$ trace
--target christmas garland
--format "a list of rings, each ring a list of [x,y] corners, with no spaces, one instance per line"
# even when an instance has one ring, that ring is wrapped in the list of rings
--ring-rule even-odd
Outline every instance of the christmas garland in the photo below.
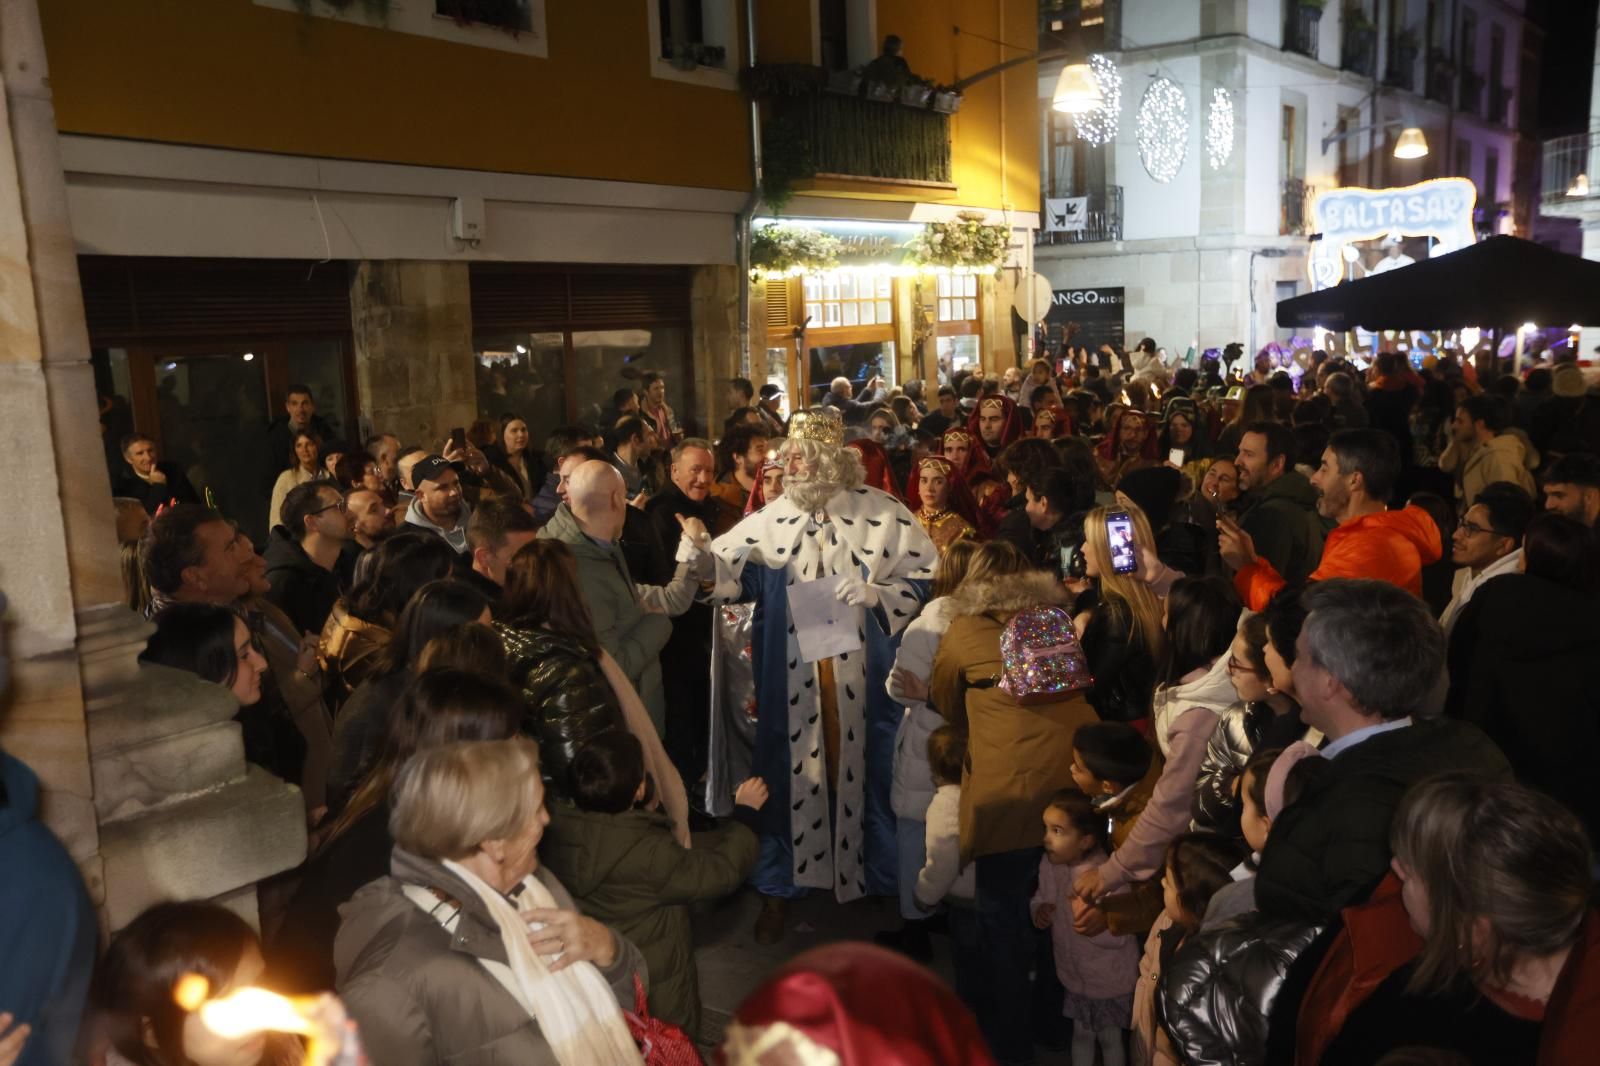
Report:
[[[840,242],[837,238],[813,229],[775,223],[756,230],[751,235],[751,268],[753,274],[786,274],[809,273],[830,270],[837,266]]]
[[[920,234],[911,241],[908,248],[912,262],[917,265],[980,270],[995,270],[1003,262],[1009,243],[1010,234],[1007,226],[984,223],[982,214],[963,212],[954,221],[928,223]]]

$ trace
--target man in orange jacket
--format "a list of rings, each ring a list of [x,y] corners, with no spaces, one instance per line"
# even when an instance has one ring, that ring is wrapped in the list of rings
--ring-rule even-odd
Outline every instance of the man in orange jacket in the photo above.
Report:
[[[1427,511],[1413,505],[1396,512],[1386,509],[1401,467],[1395,439],[1381,430],[1352,429],[1335,432],[1311,481],[1318,494],[1318,513],[1339,523],[1324,542],[1320,565],[1308,576],[1310,581],[1338,578],[1371,578],[1390,582],[1419,597],[1422,590],[1421,568],[1442,556],[1442,539],[1437,526]],[[1261,611],[1286,582],[1269,561],[1257,555],[1252,539],[1234,520],[1218,519],[1221,555],[1234,570],[1234,583],[1243,602],[1251,609]]]

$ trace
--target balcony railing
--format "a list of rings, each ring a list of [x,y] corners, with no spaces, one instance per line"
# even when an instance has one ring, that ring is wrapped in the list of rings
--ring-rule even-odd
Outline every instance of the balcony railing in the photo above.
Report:
[[[1037,236],[1040,244],[1065,244],[1113,241],[1122,240],[1123,210],[1122,187],[1112,185],[1080,195],[1087,195],[1087,208],[1083,229],[1063,232],[1048,232],[1042,227]],[[1041,212],[1048,212],[1048,204],[1041,203]]]
[[[1311,217],[1310,204],[1315,192],[1315,188],[1300,179],[1290,178],[1284,181],[1281,192],[1280,233],[1284,235],[1304,235],[1308,230],[1308,223]]]
[[[1459,110],[1476,116],[1481,114],[1485,78],[1471,68],[1462,70],[1459,80],[1457,105]]]
[[[1365,77],[1371,77],[1375,74],[1377,53],[1376,44],[1377,38],[1375,29],[1368,27],[1355,27],[1347,30],[1344,36],[1341,52],[1341,65],[1343,69]]]
[[[1427,98],[1436,102],[1448,105],[1452,102],[1452,92],[1455,80],[1455,70],[1453,64],[1444,53],[1435,52],[1429,56],[1426,68],[1426,82],[1425,89]]]
[[[1284,50],[1317,59],[1319,30],[1322,8],[1292,0],[1285,13]]]
[[[1586,133],[1544,141],[1541,199],[1547,208],[1600,198],[1600,128]]]
[[[1389,44],[1384,80],[1385,85],[1407,91],[1414,91],[1414,74],[1417,51],[1416,45],[1403,40],[1394,40]]]

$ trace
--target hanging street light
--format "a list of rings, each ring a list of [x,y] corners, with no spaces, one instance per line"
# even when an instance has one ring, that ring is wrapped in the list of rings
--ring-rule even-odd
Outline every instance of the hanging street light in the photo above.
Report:
[[[1429,148],[1422,130],[1417,127],[1408,127],[1403,129],[1395,144],[1393,151],[1393,156],[1398,159],[1415,159],[1424,157],[1429,154]]]
[[[1098,81],[1088,62],[1079,62],[1064,66],[1058,78],[1052,98],[1052,110],[1068,114],[1086,114],[1100,108],[1105,101]]]

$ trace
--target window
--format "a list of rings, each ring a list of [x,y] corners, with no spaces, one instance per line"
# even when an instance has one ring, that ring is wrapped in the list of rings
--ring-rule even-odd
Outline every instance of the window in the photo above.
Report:
[[[850,66],[849,39],[849,17],[847,0],[819,0],[818,7],[820,58],[820,65],[829,70],[847,70]]]
[[[824,274],[807,276],[803,282],[806,315],[810,317],[810,329],[850,328],[859,326],[891,325],[893,321],[892,298],[892,278],[886,275],[857,274],[845,271],[835,271]]]
[[[731,90],[737,90],[736,71],[740,64],[737,36],[738,18],[735,0],[645,0],[649,25],[651,73],[654,77]]]
[[[548,55],[545,16],[546,0],[408,0],[381,5],[323,0],[252,0],[258,6],[294,13],[299,16],[333,19],[392,31],[543,58]]]
[[[942,323],[951,322],[974,321],[978,320],[977,276],[970,274],[959,275],[941,274],[938,278],[938,321]]]
[[[1484,178],[1480,191],[1480,206],[1491,208],[1499,202],[1499,154],[1498,149],[1491,147],[1485,149]]]

